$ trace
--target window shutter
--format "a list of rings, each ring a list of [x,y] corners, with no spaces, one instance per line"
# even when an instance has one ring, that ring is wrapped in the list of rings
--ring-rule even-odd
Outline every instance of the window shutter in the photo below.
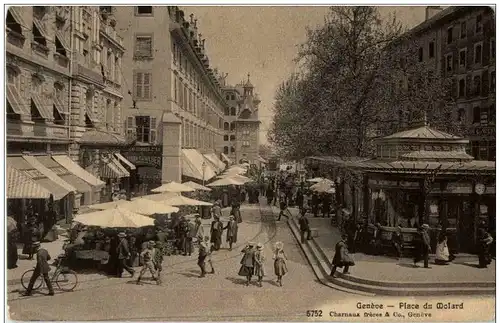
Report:
[[[126,127],[126,131],[127,137],[133,138],[135,131],[136,133],[135,121],[135,117],[131,116],[129,116],[128,118],[127,116]]]
[[[157,130],[156,117],[150,117],[150,143],[156,143],[157,139]]]
[[[134,79],[135,97],[138,98],[142,98],[143,96],[142,86],[143,80],[143,73],[139,72],[136,72],[136,76]]]
[[[174,80],[174,102],[178,103],[178,94],[177,89],[178,85],[177,81],[177,77],[175,75]]]
[[[143,98],[146,99],[151,99],[151,73],[143,73]]]

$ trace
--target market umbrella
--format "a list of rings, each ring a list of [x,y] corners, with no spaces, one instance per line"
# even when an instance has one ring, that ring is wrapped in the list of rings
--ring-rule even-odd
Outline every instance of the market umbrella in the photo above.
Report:
[[[152,192],[159,193],[169,192],[173,193],[188,192],[192,192],[196,190],[193,188],[183,184],[173,181],[166,184],[164,184],[152,190]]]
[[[207,185],[208,186],[214,187],[221,186],[226,186],[233,185],[240,186],[245,184],[242,180],[232,177],[224,177],[224,178],[217,180],[216,181],[212,183]]]
[[[154,225],[154,219],[131,211],[119,206],[118,207],[95,212],[77,215],[74,219],[74,221],[85,225],[92,226],[116,228],[136,228]]]
[[[244,183],[251,182],[253,182],[253,179],[250,178],[242,175],[233,175],[229,176],[226,177],[230,177],[233,178]]]
[[[180,210],[176,207],[141,198],[138,198],[131,201],[120,200],[115,202],[111,202],[93,205],[92,208],[95,209],[105,210],[119,206],[133,212],[144,215],[162,214],[166,214],[178,212]]]
[[[186,197],[179,194],[169,193],[164,194],[159,194],[147,195],[142,198],[147,199],[154,201],[161,202],[167,205],[174,206],[210,206],[213,204],[211,203],[197,200]]]
[[[332,185],[331,181],[325,180],[322,181],[317,183],[311,186],[310,189],[319,192],[327,192],[332,189]]]
[[[316,177],[316,178],[309,179],[306,181],[310,182],[317,183],[327,180],[325,181],[330,181],[330,180],[320,177]]]
[[[15,221],[15,219],[10,216],[8,216],[7,219],[7,232],[9,233],[14,231],[17,230],[17,221]]]
[[[191,181],[183,183],[182,184],[190,187],[196,190],[207,191],[211,191],[211,189],[202,185],[196,183]]]

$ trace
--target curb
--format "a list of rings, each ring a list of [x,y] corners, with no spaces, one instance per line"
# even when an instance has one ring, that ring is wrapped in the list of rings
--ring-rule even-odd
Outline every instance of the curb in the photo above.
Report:
[[[310,240],[306,240],[305,244],[300,243],[300,238],[299,227],[296,218],[292,217],[288,222],[291,230],[305,254],[312,267],[319,267],[323,277],[317,278],[327,280],[331,283],[352,293],[354,291],[367,293],[371,295],[413,296],[432,296],[455,295],[482,295],[495,294],[495,282],[441,282],[443,283],[427,282],[418,283],[412,282],[397,282],[372,280],[349,275],[344,275],[340,273],[333,279],[329,274],[330,263],[327,256],[314,239]],[[305,251],[309,248],[312,252]]]

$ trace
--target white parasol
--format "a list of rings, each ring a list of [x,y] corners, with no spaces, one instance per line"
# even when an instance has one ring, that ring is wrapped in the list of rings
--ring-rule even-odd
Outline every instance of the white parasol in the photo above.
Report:
[[[171,206],[146,199],[138,198],[131,201],[127,201],[121,200],[114,202],[110,202],[106,203],[98,204],[91,206],[93,209],[97,209],[104,210],[116,207],[121,207],[131,211],[137,213],[145,215],[162,214],[166,214],[178,212],[179,210],[177,207]]]
[[[316,178],[309,179],[307,180],[308,182],[317,183],[324,181],[328,181],[332,183],[334,182],[330,180],[325,178],[320,177],[316,177]]]
[[[211,191],[211,189],[202,185],[196,183],[191,181],[183,183],[182,183],[183,185],[188,186],[196,190],[207,191]]]
[[[333,194],[335,191],[333,187],[332,186],[333,184],[334,183],[328,180],[323,180],[311,186],[310,189],[319,192],[324,192],[331,193],[328,191],[333,189]]]
[[[164,204],[172,206],[210,206],[213,204],[211,203],[197,200],[186,197],[179,194],[171,193],[167,193],[163,194],[159,194],[149,195],[142,197],[142,198],[164,203]]]
[[[118,207],[95,212],[77,215],[73,220],[82,224],[91,226],[118,228],[136,228],[154,225],[154,219],[131,211],[119,206]]]
[[[229,177],[225,177],[216,181],[212,183],[207,185],[208,186],[214,187],[221,186],[228,186],[233,185],[240,186],[245,184],[246,183],[241,180],[230,176]]]
[[[121,206],[125,204],[130,203],[130,201],[129,201],[121,199],[119,200],[109,202],[96,204],[91,205],[87,206],[92,209],[100,210],[104,210]]]
[[[191,192],[196,191],[193,188],[183,184],[173,181],[166,184],[164,184],[152,190],[152,192],[159,193],[170,192],[170,193]]]

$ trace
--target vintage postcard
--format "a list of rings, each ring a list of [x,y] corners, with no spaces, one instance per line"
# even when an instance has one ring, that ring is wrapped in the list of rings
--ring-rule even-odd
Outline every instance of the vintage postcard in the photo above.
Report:
[[[97,5],[5,6],[6,232],[6,318],[18,321],[220,321],[474,322],[495,320],[496,262],[496,63],[495,8],[488,6],[339,6],[239,6],[133,5]]]

